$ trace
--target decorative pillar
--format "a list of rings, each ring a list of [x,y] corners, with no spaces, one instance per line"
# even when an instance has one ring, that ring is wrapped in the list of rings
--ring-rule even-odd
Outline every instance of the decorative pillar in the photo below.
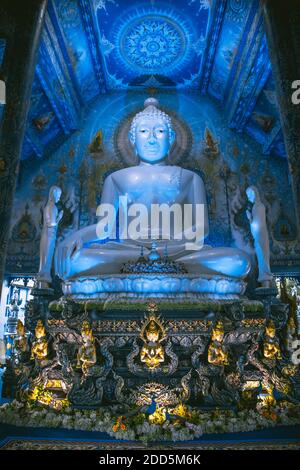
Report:
[[[299,0],[262,0],[262,6],[271,62],[278,100],[282,127],[284,136],[287,154],[290,173],[290,177],[294,200],[298,233],[298,239],[300,236],[300,105],[293,104],[292,99],[292,95],[294,91],[292,87],[293,82],[300,79],[300,4]]]
[[[38,49],[43,22],[47,4],[47,0],[1,0],[0,10],[0,29],[6,30],[7,24],[1,25],[1,20],[10,21],[5,56],[4,70],[6,85],[6,104],[4,112],[0,142],[0,186],[1,190],[0,201],[0,296],[3,281],[7,248],[10,235],[10,229],[15,191],[19,168],[19,164],[25,130],[25,126],[30,102],[31,91],[35,70]]]

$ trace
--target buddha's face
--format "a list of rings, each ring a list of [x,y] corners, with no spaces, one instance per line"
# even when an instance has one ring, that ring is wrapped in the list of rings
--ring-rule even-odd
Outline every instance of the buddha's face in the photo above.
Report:
[[[149,332],[148,331],[147,336],[148,341],[154,343],[158,341],[159,335],[155,332]]]
[[[170,141],[170,135],[168,126],[164,120],[156,116],[146,116],[138,122],[136,127],[135,144],[136,151],[141,160],[148,163],[153,164],[157,163],[163,160],[168,154],[170,147],[173,142]]]

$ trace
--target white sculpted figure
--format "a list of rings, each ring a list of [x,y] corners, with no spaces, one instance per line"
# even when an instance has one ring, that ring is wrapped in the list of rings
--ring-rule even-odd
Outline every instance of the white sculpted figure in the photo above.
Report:
[[[114,172],[105,179],[100,205],[111,204],[121,212],[120,197],[127,197],[128,212],[142,210],[141,207],[149,208],[156,204],[170,207],[175,204],[184,210],[184,205],[188,204],[193,207],[201,206],[204,212],[201,223],[201,236],[197,240],[201,249],[187,249],[186,243],[177,236],[172,238],[164,237],[164,228],[158,228],[158,252],[162,255],[168,238],[168,254],[171,259],[183,262],[190,273],[220,274],[244,279],[250,269],[250,262],[246,254],[235,248],[210,247],[202,244],[208,233],[208,220],[205,188],[202,179],[192,171],[166,164],[165,160],[174,141],[175,135],[170,116],[158,109],[157,99],[150,98],[145,101],[145,109],[134,117],[129,134],[129,138],[140,160],[139,165]],[[136,260],[140,256],[141,246],[144,246],[144,255],[150,252],[153,241],[152,231],[153,225],[152,219],[150,224],[146,223],[142,228],[143,237],[137,240],[132,237],[113,240],[111,236],[106,243],[99,243],[97,224],[82,229],[70,235],[57,248],[55,262],[57,274],[64,280],[80,277],[119,273],[122,263]],[[176,233],[177,227],[173,217],[170,222],[173,226],[173,233]],[[199,223],[189,227],[191,231],[199,230]],[[151,230],[151,237],[147,236]]]
[[[49,197],[46,205],[43,211],[43,225],[40,243],[40,264],[37,278],[38,282],[51,283],[51,267],[55,248],[57,231],[58,225],[63,215],[63,211],[59,212],[56,205],[60,200],[62,192],[61,188],[52,185],[49,192]]]
[[[273,278],[270,268],[270,257],[269,238],[266,219],[266,212],[264,204],[261,201],[258,190],[255,186],[249,186],[246,191],[247,197],[252,205],[251,211],[247,210],[247,216],[250,223],[251,233],[253,237],[256,256],[257,258],[259,274],[258,280],[262,285],[264,287],[271,287]]]

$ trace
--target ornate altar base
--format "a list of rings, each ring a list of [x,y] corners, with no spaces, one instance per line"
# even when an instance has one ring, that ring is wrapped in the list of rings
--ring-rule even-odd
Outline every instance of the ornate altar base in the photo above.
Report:
[[[238,299],[202,299],[130,298],[117,295],[109,300],[93,298],[76,299],[66,296],[49,304],[49,297],[45,290],[36,289],[26,311],[26,330],[30,332],[29,339],[21,328],[15,342],[15,350],[6,373],[14,390],[14,396],[23,404],[17,404],[29,424],[36,425],[31,410],[37,407],[47,409],[50,426],[58,426],[57,416],[61,416],[61,426],[74,417],[74,429],[82,429],[76,417],[81,409],[82,419],[94,420],[93,409],[98,415],[103,427],[118,438],[130,439],[170,439],[170,431],[178,440],[199,437],[208,418],[202,418],[208,413],[213,423],[214,410],[222,408],[222,420],[239,420],[237,430],[242,430],[250,409],[258,427],[273,425],[274,415],[281,422],[290,406],[299,414],[298,398],[295,383],[298,367],[292,364],[287,344],[287,306],[266,291],[258,300]],[[137,422],[151,427],[140,434]],[[159,428],[167,420],[168,426]],[[7,415],[2,411],[4,421]],[[230,429],[230,423],[224,427]]]
[[[287,306],[273,297],[265,302],[245,299],[236,300],[204,299],[200,300],[134,299],[115,298],[110,301],[90,298],[78,300],[65,296],[42,309],[43,298],[36,289],[34,299],[29,302],[26,315],[26,328],[31,334],[28,347],[21,348],[16,344],[15,356],[10,372],[15,375],[16,395],[19,399],[58,409],[68,405],[77,408],[97,408],[104,405],[119,404],[129,407],[141,407],[155,403],[157,407],[187,404],[199,407],[256,407],[260,402],[271,403],[279,399],[297,401],[293,378],[297,373],[297,367],[291,363],[286,341]]]

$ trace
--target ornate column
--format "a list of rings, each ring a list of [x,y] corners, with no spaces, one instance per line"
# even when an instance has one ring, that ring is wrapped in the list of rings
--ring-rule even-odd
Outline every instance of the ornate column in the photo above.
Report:
[[[31,89],[35,71],[40,36],[47,4],[47,0],[25,0],[21,2],[17,0],[1,0],[0,11],[0,19],[6,19],[6,24],[0,24],[0,30],[7,30],[7,42],[4,67],[7,95],[0,139],[0,186],[1,190],[0,201],[0,295],[4,273],[7,248],[10,234],[10,224],[12,216],[12,208],[19,168],[19,163],[30,100]],[[9,27],[7,24],[9,18]]]
[[[292,83],[300,78],[300,4],[299,0],[262,0],[262,6],[270,56],[280,112],[281,121],[287,153],[296,214],[298,233],[298,239],[300,236],[300,105],[293,104],[292,99],[292,95],[295,90],[292,89]]]

